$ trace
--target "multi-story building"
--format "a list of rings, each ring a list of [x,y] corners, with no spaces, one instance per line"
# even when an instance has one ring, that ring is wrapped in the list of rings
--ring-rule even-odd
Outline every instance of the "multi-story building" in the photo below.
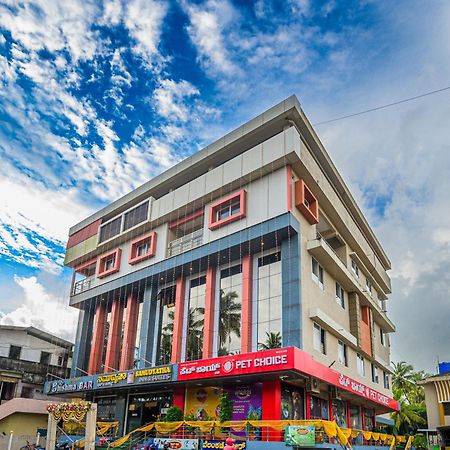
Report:
[[[31,326],[26,327],[7,325],[0,325],[0,433],[9,433],[13,430],[16,435],[30,434],[35,436],[37,428],[45,428],[47,421],[47,410],[48,398],[44,392],[44,384],[46,380],[68,378],[70,373],[73,343]],[[24,441],[19,441],[20,445],[24,445]],[[54,400],[60,400],[57,396]]]
[[[235,130],[71,228],[64,263],[73,270],[70,302],[80,313],[71,379],[48,385],[49,392],[82,391],[98,402],[100,418],[121,420],[125,432],[164,414],[168,406],[177,405],[200,418],[215,415],[218,393],[224,389],[235,399],[251,399],[241,409],[235,408],[234,419],[250,414],[266,419],[297,418],[336,419],[340,425],[369,430],[375,426],[375,416],[398,408],[390,392],[390,334],[396,330],[387,313],[387,300],[392,288],[387,274],[391,263],[294,96],[289,98]]]

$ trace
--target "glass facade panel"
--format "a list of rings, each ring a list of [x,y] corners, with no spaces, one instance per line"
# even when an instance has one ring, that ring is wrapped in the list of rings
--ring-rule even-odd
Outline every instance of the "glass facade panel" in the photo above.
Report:
[[[117,217],[119,218],[113,220],[100,228],[100,233],[99,242],[102,242],[107,240],[119,234],[121,229],[121,227],[122,217]]]
[[[347,406],[346,402],[337,399],[333,399],[332,402],[332,406],[333,418],[335,419],[338,426],[348,428]]]
[[[188,310],[186,336],[186,354],[185,361],[202,359],[204,322],[206,289],[206,276],[190,280],[190,284],[188,304]]]
[[[218,338],[219,343],[218,352],[218,356],[222,356],[230,354],[236,354],[240,353],[241,345],[241,321],[242,299],[242,266],[238,265],[220,271],[220,288]]]
[[[124,224],[123,229],[126,230],[146,220],[148,215],[149,202],[145,202],[128,212],[124,214]]]
[[[172,345],[174,326],[175,302],[176,300],[176,285],[161,289],[158,295],[158,299],[160,302],[160,318],[159,337],[158,344],[157,365],[160,365],[169,363],[171,359]]]
[[[281,314],[282,309],[281,292],[281,256],[280,251],[266,256],[258,258],[257,273],[257,307],[256,316],[254,320],[257,325],[257,341],[259,350],[281,347],[282,343]]]
[[[328,405],[328,401],[315,396],[311,396],[310,401],[310,418],[313,419],[319,419],[328,420],[329,416]]]

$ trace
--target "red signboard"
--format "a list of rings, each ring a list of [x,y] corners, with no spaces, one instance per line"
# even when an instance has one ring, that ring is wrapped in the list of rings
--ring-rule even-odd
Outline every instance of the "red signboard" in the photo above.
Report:
[[[208,359],[182,363],[178,367],[178,380],[181,381],[254,374],[259,373],[280,372],[288,370],[293,370],[319,379],[323,381],[382,405],[392,410],[398,410],[398,403],[393,399],[314,360],[310,354],[293,347],[284,348]]]
[[[178,367],[178,381],[241,375],[289,370],[294,368],[294,348],[286,348],[221,357],[195,361],[190,362],[180,363]]]

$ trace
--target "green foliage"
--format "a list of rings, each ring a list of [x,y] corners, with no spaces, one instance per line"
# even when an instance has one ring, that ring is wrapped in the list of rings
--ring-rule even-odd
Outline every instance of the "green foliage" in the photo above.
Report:
[[[425,399],[423,387],[418,385],[417,382],[429,376],[429,375],[422,371],[415,371],[412,365],[408,364],[404,361],[394,364],[394,372],[392,378],[392,385],[394,398],[399,402],[399,410],[391,414],[391,417],[394,421],[394,430],[400,434],[409,434],[414,432],[421,426],[426,424],[426,414]]]
[[[230,421],[232,418],[232,401],[227,397],[229,396],[225,393],[220,396],[219,411],[219,421],[222,422]]]
[[[260,350],[268,350],[270,349],[281,348],[282,344],[282,340],[280,332],[272,333],[274,332],[266,332],[266,341],[263,343],[259,343],[258,345]]]
[[[179,407],[173,406],[169,408],[168,407],[167,413],[164,419],[164,421],[169,422],[175,422],[182,421],[183,419],[183,412]]]

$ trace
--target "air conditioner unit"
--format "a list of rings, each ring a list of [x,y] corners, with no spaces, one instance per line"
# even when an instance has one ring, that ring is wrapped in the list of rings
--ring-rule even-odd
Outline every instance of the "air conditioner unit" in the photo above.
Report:
[[[341,393],[340,389],[334,386],[330,386],[330,392],[332,399],[333,399],[341,400],[342,399],[341,394]]]
[[[319,380],[316,378],[312,377],[308,380],[307,385],[307,391],[312,393],[319,394],[320,394],[320,389]]]

